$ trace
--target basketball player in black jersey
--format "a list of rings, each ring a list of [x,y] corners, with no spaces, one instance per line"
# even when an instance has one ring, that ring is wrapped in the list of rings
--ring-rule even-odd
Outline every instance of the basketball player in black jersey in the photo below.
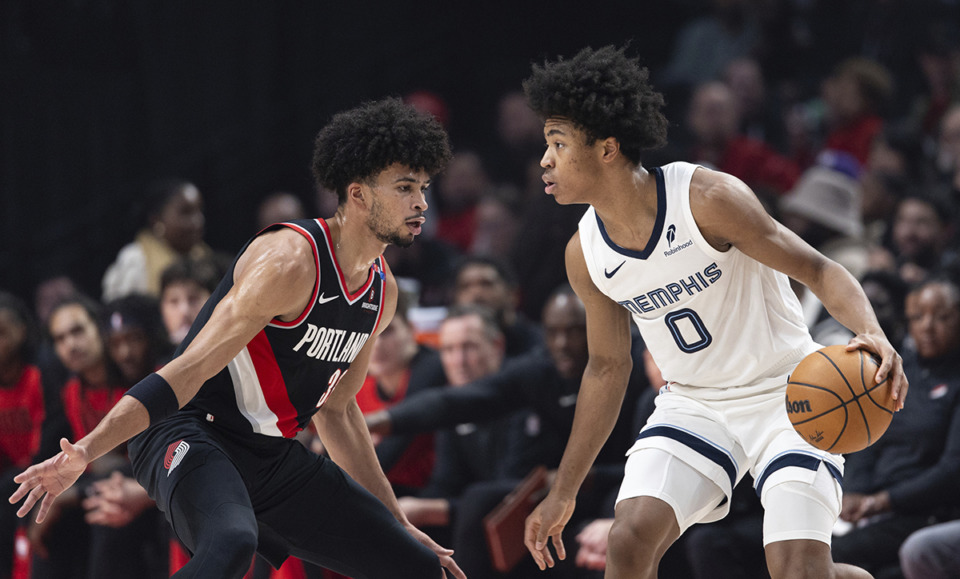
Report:
[[[363,382],[373,341],[395,314],[397,284],[381,255],[387,245],[409,246],[421,229],[427,207],[423,191],[450,157],[446,135],[436,121],[391,98],[337,114],[317,137],[313,168],[320,185],[337,192],[340,203],[334,216],[326,220],[304,220],[271,226],[249,241],[201,312],[172,362],[133,387],[90,434],[73,444],[63,438],[59,455],[26,470],[15,479],[20,485],[10,502],[26,499],[17,514],[22,517],[40,500],[37,521],[42,521],[56,497],[74,483],[90,462],[127,439],[136,477],[155,500],[193,556],[176,577],[242,577],[256,551],[277,568],[289,554],[356,578],[444,577],[443,567],[454,577],[466,579],[447,551],[407,521],[378,463],[365,423],[354,397]],[[315,456],[292,438],[312,419],[332,459]]]

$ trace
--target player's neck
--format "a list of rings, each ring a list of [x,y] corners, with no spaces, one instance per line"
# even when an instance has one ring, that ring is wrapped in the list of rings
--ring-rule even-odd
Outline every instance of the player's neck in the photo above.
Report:
[[[329,227],[334,246],[334,252],[339,266],[345,277],[348,287],[351,291],[361,286],[368,279],[370,266],[385,249],[387,245],[372,235],[368,227],[357,218],[350,219],[339,209],[333,217],[326,220]]]
[[[623,247],[644,246],[649,238],[651,227],[657,216],[657,184],[655,176],[639,165],[631,171],[618,172],[605,183],[603,189],[598,191],[598,199],[591,204],[599,216],[612,240]]]

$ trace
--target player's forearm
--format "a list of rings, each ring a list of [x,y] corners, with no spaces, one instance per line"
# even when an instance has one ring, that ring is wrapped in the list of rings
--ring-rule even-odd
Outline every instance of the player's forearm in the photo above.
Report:
[[[76,443],[86,449],[88,462],[95,460],[147,428],[150,423],[149,415],[147,409],[137,400],[125,395],[88,435]]]
[[[874,333],[880,333],[881,330],[875,314],[869,302],[856,279],[842,266],[835,262],[828,260],[823,267],[817,286],[811,288],[831,315],[840,323],[857,334]]]
[[[587,475],[600,450],[612,431],[618,418],[627,385],[630,369],[630,363],[612,363],[605,365],[589,364],[584,374],[578,399],[572,431],[559,467],[556,481],[553,486],[553,492],[564,498],[574,498]]]
[[[314,421],[319,435],[331,458],[362,486],[376,496],[400,521],[404,520],[404,516],[391,487],[377,459],[373,444],[361,412],[355,404],[350,404],[347,408],[340,410],[322,408],[317,414]]]

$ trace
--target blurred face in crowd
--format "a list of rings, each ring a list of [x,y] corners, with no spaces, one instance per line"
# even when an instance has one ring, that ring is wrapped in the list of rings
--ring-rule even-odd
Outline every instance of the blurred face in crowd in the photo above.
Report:
[[[395,316],[391,322],[382,332],[374,344],[369,364],[369,373],[376,377],[390,374],[404,370],[409,367],[410,362],[417,352],[417,346],[412,328],[408,321],[401,316]]]
[[[904,319],[902,306],[898,304],[890,290],[878,281],[866,280],[862,284],[862,288],[870,303],[873,308],[881,328],[890,340],[895,343],[899,343],[903,334]]]
[[[0,309],[0,366],[13,362],[20,356],[20,352],[27,335],[27,329],[12,312],[6,309]]]
[[[699,141],[707,145],[722,145],[732,138],[737,134],[740,120],[738,110],[738,106],[733,93],[725,84],[718,82],[710,82],[698,88],[692,99],[688,116],[689,126]]]
[[[467,152],[458,154],[454,157],[439,178],[438,191],[443,199],[444,209],[450,211],[458,211],[474,205],[489,186],[489,178],[482,165],[480,157],[474,153]]]
[[[520,224],[518,219],[505,203],[492,198],[485,198],[478,203],[476,214],[476,227],[473,240],[469,252],[476,255],[491,255],[506,259],[511,252]]]
[[[909,332],[915,343],[918,354],[923,359],[934,359],[956,351],[960,345],[960,291],[950,283],[942,282],[935,282],[926,285],[910,293],[906,300],[906,312]]]
[[[123,380],[128,383],[135,383],[154,370],[155,361],[150,359],[151,349],[150,340],[146,332],[142,328],[127,325],[116,329],[112,328],[108,331],[107,344],[109,355],[119,369]]]
[[[585,310],[579,299],[573,294],[560,294],[550,300],[544,308],[542,322],[546,343],[552,359],[561,376],[570,379],[578,378],[582,375],[587,363],[588,355]]]
[[[465,266],[456,278],[454,303],[461,305],[468,304],[481,305],[491,309],[500,317],[504,312],[515,308],[515,295],[493,266],[478,263]]]
[[[172,247],[181,254],[185,254],[193,247],[202,241],[204,232],[205,218],[203,212],[203,199],[198,189],[191,184],[183,188],[167,202],[161,211],[157,219],[159,226],[155,226],[155,231],[162,232],[161,236]]]
[[[894,244],[901,256],[921,261],[926,261],[924,257],[936,256],[940,254],[946,242],[947,226],[941,222],[934,207],[920,199],[906,198],[899,205],[894,220],[892,231]]]
[[[196,318],[205,302],[210,297],[210,292],[195,282],[185,280],[171,283],[163,291],[160,301],[160,306],[163,322],[173,344],[179,344],[186,336],[193,322]]]
[[[470,314],[445,320],[441,325],[439,332],[440,357],[449,385],[460,386],[488,375],[498,370],[502,362],[504,354],[504,341],[501,334],[493,335],[493,331],[485,325],[480,316]]]
[[[938,142],[938,150],[937,163],[940,169],[947,172],[956,171],[960,168],[960,106],[954,106],[945,114],[941,122],[940,131]]]
[[[57,356],[69,371],[80,374],[88,371],[104,361],[104,348],[99,329],[83,307],[78,304],[68,304],[58,308],[52,313],[49,323],[49,330]]]

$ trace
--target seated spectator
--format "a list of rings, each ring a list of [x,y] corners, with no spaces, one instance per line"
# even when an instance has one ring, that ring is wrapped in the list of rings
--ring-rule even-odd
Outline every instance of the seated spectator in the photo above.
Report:
[[[33,364],[35,348],[37,344],[37,328],[29,309],[20,299],[9,293],[0,291],[0,490],[9,493],[14,492],[17,486],[13,481],[14,476],[30,465],[32,456],[38,451],[42,424],[45,412],[40,370]],[[17,507],[4,500],[0,509],[0,578],[9,579],[14,565],[14,540],[20,522],[16,515]]]
[[[491,182],[479,155],[470,151],[463,151],[455,155],[444,172],[438,176],[435,192],[438,196],[436,212],[438,222],[435,237],[450,244],[462,252],[468,251],[476,228],[476,204],[491,187]]]
[[[401,292],[398,298],[397,309],[392,322],[379,336],[372,351],[366,380],[357,395],[358,406],[365,415],[394,406],[409,396],[428,389],[444,386],[447,382],[439,354],[433,349],[418,344],[414,338],[412,327],[407,319],[408,297]],[[432,433],[405,435],[375,436],[376,451],[380,463],[397,496],[415,495],[427,485],[434,465],[434,438]]]
[[[951,210],[947,201],[933,193],[913,191],[906,193],[898,203],[891,228],[892,256],[896,270],[902,278],[909,283],[918,283],[931,272],[950,265],[958,258],[950,245],[954,235]]]
[[[739,112],[740,124],[739,132],[746,137],[765,143],[775,150],[782,153],[786,150],[786,130],[783,113],[774,91],[767,90],[766,80],[758,60],[748,56],[731,60],[725,67],[722,78],[734,94]]]
[[[455,276],[452,302],[456,305],[480,305],[492,309],[505,336],[507,357],[514,357],[527,352],[543,343],[540,329],[517,310],[519,300],[518,289],[515,274],[507,264],[491,257],[477,256],[469,256],[462,259],[457,268]]]
[[[419,527],[449,527],[457,517],[459,495],[472,483],[489,480],[522,477],[534,465],[530,460],[535,453],[530,450],[524,422],[512,414],[491,423],[462,422],[451,429],[438,432],[436,442],[436,464],[428,484],[419,497],[406,496],[399,499],[400,506],[412,524]],[[454,390],[498,371],[504,359],[504,337],[491,313],[481,305],[452,307],[440,328],[440,356],[449,387]]]
[[[163,566],[162,544],[156,540],[156,527],[125,526],[118,529],[87,524],[82,503],[92,485],[118,470],[123,471],[129,464],[121,448],[94,461],[78,483],[57,498],[42,525],[30,519],[28,533],[33,551],[32,572],[35,578],[101,577],[105,578],[156,577],[167,569]],[[62,415],[49,415],[44,423],[39,459],[53,455],[62,438],[76,440],[88,434],[125,393],[119,371],[108,356],[99,303],[84,296],[75,296],[61,301],[51,312],[48,327],[57,355],[72,375],[60,390]]]
[[[899,552],[900,564],[905,579],[953,579],[960,576],[960,519],[923,528],[911,534],[901,546]]]
[[[762,197],[776,197],[791,189],[800,175],[800,168],[791,160],[780,154],[763,142],[740,133],[741,116],[735,96],[730,87],[723,83],[713,81],[698,86],[694,92],[687,115],[689,128],[693,135],[694,143],[689,155],[689,160],[733,175],[742,180]]]
[[[852,57],[838,64],[822,86],[827,134],[821,149],[850,154],[863,166],[867,163],[872,142],[884,127],[883,116],[893,97],[893,84],[889,71],[877,62],[861,57]]]
[[[151,184],[146,194],[146,226],[137,233],[135,240],[122,248],[113,264],[109,266],[102,280],[103,291],[102,300],[108,301],[133,293],[159,296],[161,273],[178,259],[185,257],[200,258],[211,254],[211,249],[203,242],[204,228],[203,201],[200,191],[191,183],[178,180],[165,180]]]
[[[257,232],[275,223],[279,223],[308,217],[300,199],[292,193],[279,191],[272,193],[260,202],[257,209]]]
[[[845,267],[853,276],[858,277],[866,271],[869,261],[870,249],[862,240],[863,227],[860,210],[861,188],[854,176],[830,166],[815,166],[805,171],[795,188],[780,200],[779,207],[780,219],[784,225],[817,250]],[[798,286],[798,294],[803,308],[804,318],[814,340],[823,345],[844,344],[854,335],[831,317],[815,295],[802,286]]]
[[[104,306],[104,324],[109,355],[118,369],[122,383],[128,387],[133,385],[169,360],[173,349],[161,316],[158,299],[147,296],[133,294],[113,301]]]
[[[160,312],[171,343],[176,347],[183,341],[203,305],[215,289],[226,269],[218,263],[216,256],[198,260],[186,259],[176,262],[164,271],[161,277]]]
[[[883,436],[870,447],[846,457],[843,503],[840,518],[854,526],[848,533],[833,538],[834,561],[856,565],[878,576],[897,571],[897,552],[902,542],[913,532],[934,522],[948,519],[960,503],[955,486],[960,477],[960,289],[956,282],[944,276],[930,278],[912,290],[906,298],[907,326],[915,348],[904,350],[904,372],[910,383],[909,402],[899,411]]]
[[[430,431],[468,421],[481,423],[507,416],[519,410],[532,411],[540,431],[537,462],[553,469],[559,465],[565,443],[571,432],[578,393],[587,358],[585,315],[582,303],[567,285],[555,290],[543,312],[546,348],[539,348],[508,362],[501,371],[458,388],[436,389],[411,396],[392,408],[367,416],[367,423],[373,433],[406,433]],[[619,486],[624,464],[623,452],[636,435],[634,414],[643,393],[652,394],[645,378],[638,339],[634,367],[620,416],[613,432],[602,449],[581,495],[576,517],[588,520],[614,507],[604,501]],[[497,577],[492,570],[486,545],[479,529],[482,519],[523,477],[476,484],[467,489],[461,503],[469,505],[469,512],[462,511],[454,530],[454,545],[461,568],[470,576],[493,578]],[[531,572],[535,567],[530,558],[517,568],[517,573]],[[564,565],[573,566],[572,559]]]

